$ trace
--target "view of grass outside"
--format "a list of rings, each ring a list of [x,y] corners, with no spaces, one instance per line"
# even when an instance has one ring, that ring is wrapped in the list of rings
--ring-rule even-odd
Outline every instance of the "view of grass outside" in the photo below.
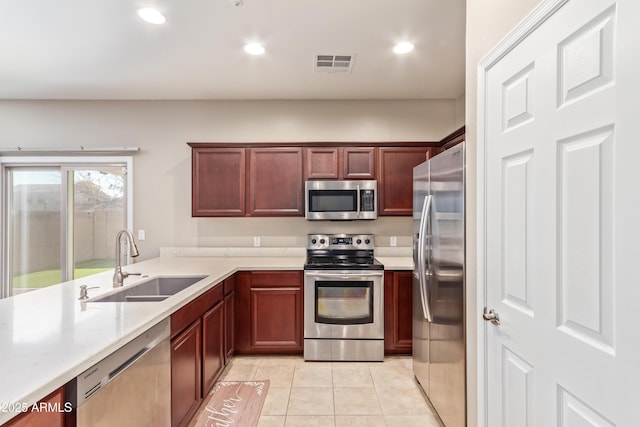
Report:
[[[45,287],[55,283],[60,282],[61,273],[59,269],[57,270],[46,270],[33,272],[13,277],[12,285],[14,290],[23,289],[37,289]],[[95,259],[76,263],[74,271],[74,278],[76,279],[88,276],[94,274],[115,268],[113,259]]]

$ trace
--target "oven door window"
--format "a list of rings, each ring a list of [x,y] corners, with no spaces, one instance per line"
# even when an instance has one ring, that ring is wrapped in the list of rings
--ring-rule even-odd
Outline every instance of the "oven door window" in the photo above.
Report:
[[[357,212],[357,190],[309,190],[309,212]]]
[[[315,281],[315,322],[326,324],[340,324],[344,325],[373,323],[373,281]]]

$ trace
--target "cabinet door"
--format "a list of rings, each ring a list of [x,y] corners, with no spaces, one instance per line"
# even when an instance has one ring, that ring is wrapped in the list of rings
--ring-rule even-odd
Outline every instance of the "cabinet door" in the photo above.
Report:
[[[324,179],[338,179],[340,174],[339,165],[339,148],[335,147],[309,147],[305,149],[305,180]]]
[[[171,341],[171,426],[185,426],[189,421],[197,409],[201,398],[201,321],[198,319],[183,332]]]
[[[221,300],[217,305],[203,315],[202,320],[202,398],[207,394],[224,367],[224,305]]]
[[[192,153],[192,216],[245,216],[245,148],[193,148]]]
[[[376,151],[374,147],[309,147],[305,149],[305,179],[375,179],[376,173],[376,165],[375,158]]]
[[[224,342],[225,364],[231,359],[235,351],[235,292],[232,292],[224,296],[224,313],[225,321]]]
[[[254,354],[280,353],[299,354],[303,352],[303,298],[302,275],[300,271],[268,272],[241,273],[237,278],[236,287],[236,349],[237,353]]]
[[[342,156],[343,172],[342,177],[345,179],[355,179],[366,180],[375,179],[376,174],[375,173],[376,166],[375,157],[375,148],[371,147],[346,147],[342,149]]]
[[[412,350],[412,272],[408,271],[398,271],[394,272],[385,272],[385,353],[396,354],[410,354]]]
[[[425,148],[387,147],[379,149],[378,174],[379,184],[378,188],[379,198],[379,215],[384,216],[411,216],[413,212],[413,196],[412,192],[413,180],[413,168],[428,159],[430,154],[430,148]]]
[[[251,292],[252,326],[252,347],[257,350],[262,349],[266,351],[303,350],[302,331],[302,292],[300,288],[294,287],[278,287],[272,288],[252,287]]]
[[[65,424],[65,395],[64,388],[60,388],[37,403],[38,408],[40,404],[46,404],[48,409],[41,411],[28,412],[17,416],[2,426],[5,427],[39,427],[43,426],[52,427],[63,427]],[[71,418],[73,414],[66,414]],[[53,410],[54,407],[58,410]],[[10,402],[3,402],[7,404]]]
[[[302,148],[251,148],[250,152],[249,167],[249,183],[247,205],[250,216],[304,216],[303,189],[303,175]]]

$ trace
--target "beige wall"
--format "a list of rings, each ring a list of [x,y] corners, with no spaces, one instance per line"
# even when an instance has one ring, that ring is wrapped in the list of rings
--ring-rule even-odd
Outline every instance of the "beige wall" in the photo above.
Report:
[[[468,387],[470,400],[469,411],[469,427],[477,426],[476,381],[479,370],[475,364],[477,357],[477,322],[480,314],[476,312],[477,299],[476,284],[476,216],[476,185],[477,97],[477,67],[480,60],[489,53],[541,0],[467,0],[466,51],[466,107],[467,173],[467,212],[469,220],[467,226],[467,341],[469,365],[469,382]]]
[[[465,108],[466,94],[462,93],[456,100],[455,111],[455,125],[456,129],[458,129],[463,126],[464,126],[466,122],[465,117]]]
[[[252,236],[261,236],[263,245],[304,245],[304,237],[308,232],[345,230],[376,233],[379,245],[388,245],[390,235],[400,236],[398,244],[410,246],[411,225],[409,218],[384,218],[371,222],[345,224],[308,222],[301,218],[273,218],[267,219],[245,218],[191,218],[191,151],[185,142],[226,142],[345,141],[437,141],[456,129],[456,99],[443,100],[405,101],[39,101],[0,101],[0,146],[50,147],[93,146],[99,147],[122,146],[138,146],[142,150],[134,156],[134,229],[146,229],[146,240],[139,243],[142,260],[157,256],[161,246],[202,246],[219,245],[252,246]]]

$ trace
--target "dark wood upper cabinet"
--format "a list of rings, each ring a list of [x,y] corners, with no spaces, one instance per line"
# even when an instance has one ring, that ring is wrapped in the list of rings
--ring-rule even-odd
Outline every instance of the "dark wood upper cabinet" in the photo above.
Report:
[[[192,216],[196,217],[203,216],[245,216],[245,167],[246,157],[244,148],[194,148],[192,152]]]
[[[379,216],[411,216],[413,212],[413,168],[430,157],[431,148],[419,147],[381,147],[379,151],[378,174],[378,186]]]
[[[343,173],[343,178],[348,179],[357,179],[366,180],[375,179],[376,175],[375,174],[376,165],[375,158],[376,150],[372,147],[342,147]]]
[[[375,179],[376,165],[375,159],[376,149],[373,147],[307,147],[305,150],[305,180],[324,179],[358,179],[362,180]]]
[[[339,156],[339,147],[309,147],[305,149],[305,180],[328,179],[337,179],[340,177]]]
[[[369,142],[333,143],[313,142],[306,143],[188,143],[192,148],[192,217],[247,216],[277,217],[292,216],[304,216],[304,181],[319,179],[343,179],[366,180],[376,179],[378,183],[378,216],[412,216],[412,168],[436,153],[442,143],[434,142],[411,143],[407,142]],[[463,133],[458,132],[453,139],[458,140]]]
[[[303,187],[303,161],[302,148],[298,147],[290,148],[249,148],[249,165],[247,206],[249,216],[304,216]]]

